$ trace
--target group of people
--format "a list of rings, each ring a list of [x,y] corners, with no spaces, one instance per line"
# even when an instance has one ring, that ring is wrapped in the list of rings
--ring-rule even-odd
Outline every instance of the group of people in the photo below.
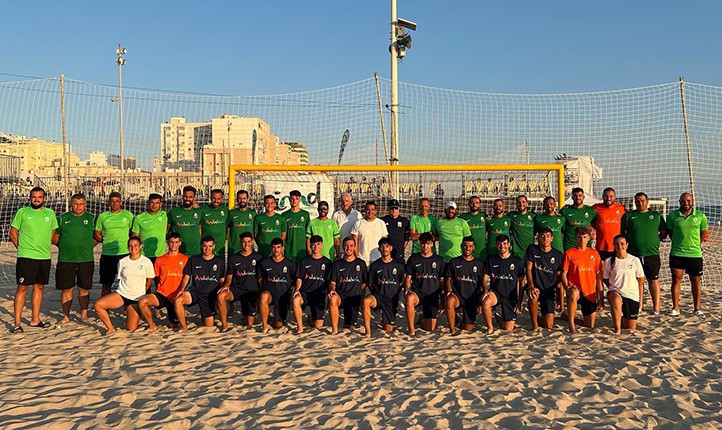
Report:
[[[298,332],[304,331],[304,312],[308,312],[311,327],[322,328],[328,311],[332,333],[338,333],[341,310],[346,328],[356,326],[361,314],[366,336],[371,336],[371,320],[374,310],[381,312],[381,329],[392,331],[402,302],[410,334],[415,334],[417,310],[421,312],[421,328],[434,331],[439,315],[445,312],[451,334],[474,328],[477,316],[483,316],[487,333],[493,332],[495,311],[500,328],[512,331],[526,295],[532,329],[553,328],[556,311],[568,322],[570,332],[576,332],[576,309],[581,308],[583,326],[594,327],[596,313],[604,307],[605,288],[615,332],[634,328],[644,300],[644,279],[649,285],[653,313],[660,313],[660,240],[671,237],[672,308],[670,315],[680,315],[679,300],[681,282],[685,273],[690,277],[695,315],[701,316],[702,242],[709,240],[706,216],[696,208],[689,192],[680,195],[679,208],[665,217],[649,209],[646,193],[635,194],[635,210],[627,211],[611,188],[604,189],[602,203],[586,206],[582,188],[572,190],[572,203],[558,211],[554,196],[543,199],[543,213],[534,214],[525,195],[515,198],[516,210],[506,213],[503,199],[494,200],[490,215],[483,212],[479,197],[468,198],[468,211],[462,214],[454,201],[445,202],[443,218],[431,216],[431,200],[420,198],[418,213],[407,218],[400,215],[400,201],[388,200],[388,214],[378,219],[376,202],[365,202],[362,214],[354,209],[351,194],[340,195],[340,209],[329,218],[329,203],[320,200],[316,218],[301,208],[301,193],[295,189],[289,194],[290,210],[277,214],[277,199],[272,195],[264,196],[262,214],[249,207],[250,195],[243,189],[236,194],[237,207],[231,210],[224,204],[223,190],[212,190],[208,205],[197,205],[195,187],[185,186],[181,205],[164,212],[162,195],[150,194],[145,212],[135,215],[124,209],[120,193],[110,193],[107,210],[96,217],[86,211],[86,199],[81,193],[71,196],[72,210],[59,216],[45,206],[45,191],[37,186],[30,191],[30,204],[17,211],[11,225],[10,238],[18,250],[13,333],[23,332],[21,321],[28,288],[32,288],[30,327],[51,327],[39,317],[42,295],[51,271],[51,244],[57,245],[56,288],[61,291],[62,323],[69,322],[74,290],[77,285],[82,320],[88,319],[89,295],[93,282],[95,245],[103,244],[99,263],[101,296],[94,304],[95,312],[110,334],[115,330],[108,310],[124,308],[127,330],[136,330],[142,318],[153,331],[161,308],[165,308],[169,325],[186,331],[186,307],[198,307],[203,326],[214,326],[218,317],[221,331],[228,330],[229,307],[238,302],[244,326],[253,326],[258,310],[263,333],[283,326],[292,310]],[[411,242],[411,255],[406,258],[407,243]]]

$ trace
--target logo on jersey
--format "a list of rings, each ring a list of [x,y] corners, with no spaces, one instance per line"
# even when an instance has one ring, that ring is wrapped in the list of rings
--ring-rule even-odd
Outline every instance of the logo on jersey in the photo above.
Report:
[[[49,222],[49,217],[45,217],[45,221],[46,223]]]
[[[586,219],[587,218],[589,217],[589,213],[585,213],[584,215]]]
[[[437,265],[436,266],[436,262],[433,262],[432,264],[432,268],[435,269],[436,269]]]
[[[512,262],[510,265],[510,270],[514,270],[515,268],[515,266]]]
[[[301,222],[304,222],[305,221],[305,217],[303,216],[300,218]]]
[[[356,271],[359,272],[360,270],[360,265],[356,265]]]
[[[212,268],[213,271],[216,271],[218,269],[217,264],[214,264]]]
[[[253,266],[256,266],[256,261],[254,258],[251,262],[252,267]]]
[[[590,256],[590,261],[595,261],[595,256],[593,255]]]
[[[275,223],[277,226],[281,224],[280,223],[279,220],[276,220]]]
[[[225,216],[225,214],[223,210],[220,211],[221,216]]]
[[[477,273],[478,270],[476,265],[472,267],[474,268],[472,269],[473,273]]]
[[[285,266],[284,265],[283,272],[283,273],[287,273],[288,272],[288,268]]]
[[[20,284],[23,284],[24,280],[24,277],[20,277],[18,280]]]
[[[556,263],[555,262],[555,258],[553,257],[551,257],[550,262],[552,264]]]
[[[504,226],[507,227],[508,227],[508,222],[506,221],[504,221]]]
[[[557,219],[557,224],[561,224],[561,219]]]
[[[122,218],[122,222],[125,224],[129,223],[128,222],[128,219],[126,218]]]
[[[402,227],[402,222],[400,221],[397,222],[397,227],[400,228]]]
[[[85,225],[89,224],[88,223],[88,220],[84,220],[83,223]]]
[[[392,273],[394,275],[398,274],[397,273],[397,268],[393,268]]]
[[[620,215],[620,211],[618,209],[616,212],[616,215]]]
[[[321,265],[321,270],[324,271],[326,267],[325,264],[325,263]]]
[[[652,215],[650,215],[649,218],[651,220],[655,217]]]
[[[198,213],[194,213],[193,215],[196,220],[198,217]]]
[[[532,219],[531,215],[529,215],[527,216],[528,220],[531,220]]]
[[[181,261],[179,261],[179,267],[183,267],[183,262]]]

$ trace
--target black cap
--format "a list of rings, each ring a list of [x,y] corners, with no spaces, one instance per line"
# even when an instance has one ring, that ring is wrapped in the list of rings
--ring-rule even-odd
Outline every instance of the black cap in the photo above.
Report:
[[[388,202],[388,208],[400,208],[400,204],[398,200],[394,199],[390,199]]]

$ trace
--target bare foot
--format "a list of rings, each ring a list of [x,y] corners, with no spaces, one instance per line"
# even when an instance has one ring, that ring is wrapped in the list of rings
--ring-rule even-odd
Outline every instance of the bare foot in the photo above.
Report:
[[[338,330],[332,330],[331,335],[335,335],[338,334]]]
[[[409,331],[409,335],[411,336],[415,336],[415,330],[413,331]]]
[[[487,335],[489,335],[493,333],[494,331],[494,329],[492,328],[488,328],[486,332]]]
[[[269,326],[266,326],[264,329],[263,327],[261,333],[267,334],[268,333],[272,330],[271,329]]]
[[[304,328],[302,327],[298,327],[296,331],[297,334],[300,334],[304,332]]]
[[[70,322],[71,321],[69,317],[68,316],[64,316],[57,324],[65,324]]]
[[[86,322],[84,321],[88,320],[88,314],[87,310],[83,310],[85,311],[81,311],[81,315],[80,320],[82,322]]]
[[[541,330],[541,328],[537,326],[538,327],[532,327],[532,330],[530,331],[535,332],[540,332]]]
[[[578,332],[574,326],[570,326],[569,328],[569,332],[573,334]]]
[[[156,326],[154,325],[149,325],[147,331],[154,332],[152,331],[156,331]]]
[[[369,330],[364,332],[364,336],[367,338],[371,338],[372,336],[371,331]]]
[[[105,336],[111,335],[112,334],[116,332],[116,329],[115,328],[111,328],[106,331]]]
[[[620,329],[616,330],[614,332],[615,335],[620,335],[622,332],[622,330]]]

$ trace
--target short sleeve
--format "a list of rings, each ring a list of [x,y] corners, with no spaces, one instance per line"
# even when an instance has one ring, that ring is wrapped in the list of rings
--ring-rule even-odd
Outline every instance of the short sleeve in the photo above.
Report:
[[[58,218],[53,211],[52,217],[50,217],[52,221],[51,229],[57,230],[59,226],[58,219]]]
[[[22,220],[22,216],[21,214],[22,210],[18,210],[15,215],[10,226],[17,229],[21,229]]]
[[[635,263],[636,275],[637,278],[644,278],[645,276],[644,272],[643,267],[639,258],[637,258]]]
[[[98,215],[95,226],[95,230],[98,231],[102,231],[103,229],[103,222],[104,218],[103,214],[99,214],[101,215]]]
[[[354,224],[354,225],[351,231],[351,235],[358,235],[360,226],[361,220],[357,220]]]
[[[611,275],[611,263],[610,259],[608,259],[604,261],[603,266],[603,279],[610,279]]]
[[[160,276],[161,259],[156,259],[153,266],[154,268],[154,274],[156,277]]]
[[[153,264],[151,264],[147,266],[146,271],[146,278],[153,278],[156,276]],[[151,261],[149,260],[148,260],[149,262]]]

